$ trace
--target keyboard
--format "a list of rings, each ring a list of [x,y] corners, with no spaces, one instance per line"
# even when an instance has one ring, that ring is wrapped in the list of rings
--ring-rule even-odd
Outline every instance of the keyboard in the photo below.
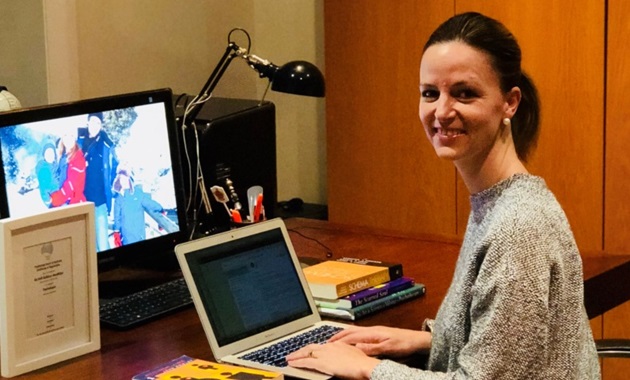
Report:
[[[342,329],[341,327],[324,325],[266,347],[246,354],[240,357],[243,359],[278,367],[286,367],[288,364],[285,359],[288,354],[297,350],[309,344],[314,343],[320,344],[324,343],[331,337]]]
[[[129,329],[157,318],[192,305],[193,302],[186,284],[184,278],[179,278],[141,291],[116,298],[104,300],[100,300],[100,321],[102,326],[117,329]]]

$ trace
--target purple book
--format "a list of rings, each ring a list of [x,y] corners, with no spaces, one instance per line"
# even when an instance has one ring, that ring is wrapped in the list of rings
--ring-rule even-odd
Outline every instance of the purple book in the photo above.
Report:
[[[365,304],[393,293],[409,288],[414,285],[414,279],[404,276],[385,283],[363,290],[335,300],[332,300],[315,298],[315,302],[317,306],[321,307],[339,309],[348,309]]]

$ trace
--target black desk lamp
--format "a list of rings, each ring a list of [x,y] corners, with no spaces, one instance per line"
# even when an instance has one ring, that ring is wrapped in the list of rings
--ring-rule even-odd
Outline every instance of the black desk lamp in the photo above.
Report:
[[[198,95],[191,100],[186,106],[181,122],[182,129],[193,124],[206,101],[210,99],[213,91],[233,59],[238,57],[244,59],[250,67],[257,71],[260,78],[269,78],[269,84],[265,93],[270,88],[275,91],[307,96],[320,97],[325,96],[325,85],[323,75],[315,65],[305,61],[291,61],[282,66],[278,66],[255,55],[250,54],[251,40],[248,32],[240,28],[235,28],[228,33],[228,45],[223,55]],[[197,178],[195,182],[200,188],[202,202],[208,214],[213,213],[206,190],[205,182],[200,162],[197,161]],[[236,31],[243,32],[247,38],[248,44],[246,49],[239,46],[232,40],[231,36]],[[197,142],[197,160],[199,160],[199,152],[197,128],[192,128]],[[191,181],[191,189],[193,185]]]
[[[293,94],[317,97],[323,97],[325,93],[325,86],[323,74],[314,64],[304,61],[291,61],[281,66],[277,66],[270,62],[255,55],[249,54],[251,43],[250,35],[244,29],[236,28],[230,31],[228,35],[228,44],[225,52],[186,114],[183,120],[184,126],[195,120],[205,101],[207,100],[234,58],[239,57],[245,59],[250,67],[258,72],[260,78],[268,78],[273,91],[283,92]],[[242,31],[248,39],[248,45],[247,49],[240,47],[230,39],[234,31]]]

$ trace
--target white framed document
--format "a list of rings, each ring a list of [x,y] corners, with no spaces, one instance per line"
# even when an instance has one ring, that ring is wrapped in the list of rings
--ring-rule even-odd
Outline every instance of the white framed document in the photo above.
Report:
[[[100,335],[98,297],[98,279],[95,241],[94,206],[88,202],[48,210],[38,215],[0,220],[0,371],[3,377],[12,377],[100,349]]]

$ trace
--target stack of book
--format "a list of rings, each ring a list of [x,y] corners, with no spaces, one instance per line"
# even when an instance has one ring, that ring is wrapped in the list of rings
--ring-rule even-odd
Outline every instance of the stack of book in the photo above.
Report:
[[[403,275],[403,269],[401,263],[389,263],[371,260],[348,258],[344,257],[336,260],[325,261],[306,266],[303,270],[318,309],[322,316],[351,320],[355,320],[378,311],[424,294],[425,288],[424,284],[417,283],[411,278]]]

